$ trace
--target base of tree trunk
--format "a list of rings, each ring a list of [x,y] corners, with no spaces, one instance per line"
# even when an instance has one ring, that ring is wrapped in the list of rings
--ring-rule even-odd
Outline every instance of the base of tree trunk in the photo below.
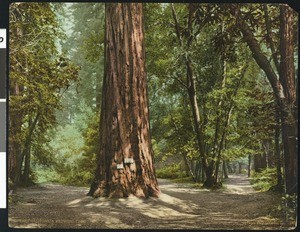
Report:
[[[140,184],[135,187],[130,188],[129,186],[124,186],[120,184],[118,185],[111,185],[103,183],[93,183],[90,190],[87,195],[87,196],[91,196],[95,198],[101,197],[116,198],[126,198],[130,196],[131,195],[133,195],[140,198],[157,197],[159,196],[161,192],[160,191],[157,187],[149,185],[140,185]]]
[[[211,189],[218,189],[222,187],[222,182],[218,182],[214,180],[216,179],[212,177],[211,179],[209,178],[204,181],[203,186],[204,188]]]
[[[278,185],[272,186],[269,190],[269,191],[281,193],[284,191],[284,186],[282,185],[276,184]]]

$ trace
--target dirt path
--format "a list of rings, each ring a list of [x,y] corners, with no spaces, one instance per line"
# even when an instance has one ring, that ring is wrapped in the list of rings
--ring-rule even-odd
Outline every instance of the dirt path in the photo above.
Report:
[[[9,205],[9,227],[26,228],[91,228],[148,229],[262,229],[281,229],[279,221],[269,216],[272,206],[278,204],[275,196],[268,193],[258,193],[253,190],[245,176],[238,176],[234,175],[226,182],[225,189],[214,191],[193,188],[188,184],[174,183],[170,180],[160,179],[159,182],[162,193],[160,197],[143,200],[132,196],[126,199],[111,199],[99,198],[95,199],[85,196],[89,188],[65,186],[53,184],[46,184],[38,187],[24,188],[18,190],[15,197],[16,201]]]

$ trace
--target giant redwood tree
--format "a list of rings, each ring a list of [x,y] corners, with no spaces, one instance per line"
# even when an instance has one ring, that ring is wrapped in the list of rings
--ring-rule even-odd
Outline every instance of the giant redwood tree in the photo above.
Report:
[[[144,36],[142,3],[107,3],[105,9],[106,19],[105,41],[106,39],[105,58],[105,71],[104,75],[101,113],[100,122],[100,147],[98,155],[98,162],[94,180],[89,191],[88,195],[95,197],[126,197],[131,194],[140,197],[158,196],[160,191],[158,186],[153,163],[153,152],[151,146],[146,76],[145,62]]]

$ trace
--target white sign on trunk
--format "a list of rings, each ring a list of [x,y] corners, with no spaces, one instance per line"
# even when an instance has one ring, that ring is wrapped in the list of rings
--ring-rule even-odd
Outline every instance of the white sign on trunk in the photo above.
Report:
[[[127,163],[132,164],[134,161],[132,157],[128,158],[124,158],[124,163]]]
[[[117,169],[124,169],[124,166],[122,162],[121,164],[117,164]]]

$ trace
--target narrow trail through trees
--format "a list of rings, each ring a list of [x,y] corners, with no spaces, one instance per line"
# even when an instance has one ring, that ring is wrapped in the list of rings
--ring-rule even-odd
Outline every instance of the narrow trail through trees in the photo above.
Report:
[[[159,179],[159,184],[162,192],[159,198],[140,199],[133,196],[123,199],[94,198],[86,196],[89,188],[65,186],[54,184],[44,184],[40,186],[19,189],[15,194],[13,202],[9,204],[9,226],[20,228],[88,228],[151,229],[245,229],[281,229],[279,219],[271,218],[270,214],[274,205],[278,204],[278,196],[270,193],[260,193],[253,190],[247,177],[242,175],[232,175],[225,183],[224,188],[212,191],[205,189],[192,188],[192,184],[177,183],[164,179]]]

